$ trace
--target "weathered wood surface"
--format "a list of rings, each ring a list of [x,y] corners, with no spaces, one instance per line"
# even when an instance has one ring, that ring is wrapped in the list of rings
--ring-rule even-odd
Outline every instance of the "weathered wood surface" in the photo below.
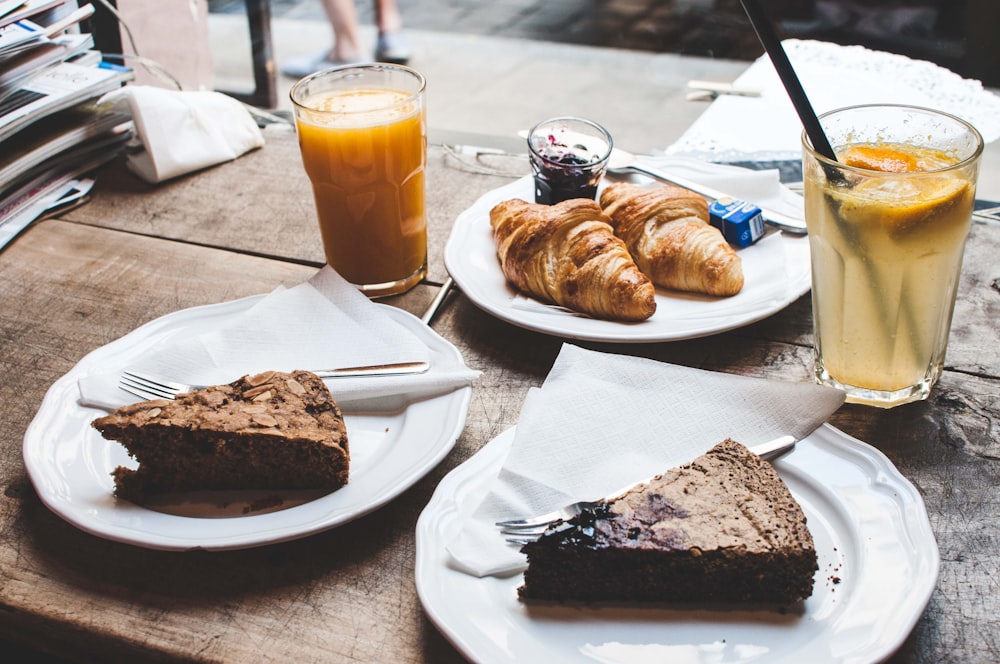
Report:
[[[453,452],[423,480],[385,507],[351,524],[298,541],[242,551],[209,554],[156,552],[107,541],[78,531],[43,506],[31,487],[21,460],[21,440],[49,385],[88,353],[154,318],[185,307],[228,300],[305,280],[321,259],[306,183],[295,168],[294,138],[271,140],[264,149],[237,162],[152,190],[115,168],[103,174],[93,203],[36,225],[0,254],[0,443],[0,636],[75,660],[448,662],[462,659],[424,616],[414,586],[414,526],[441,477],[516,422],[526,390],[543,382],[563,340],[511,326],[482,312],[459,293],[450,297],[433,326],[461,350],[469,366],[480,370],[465,428]],[[1000,268],[1000,225],[976,225],[970,240],[946,374],[929,401],[887,411],[847,405],[831,418],[834,425],[882,450],[923,493],[941,552],[941,574],[929,607],[894,661],[995,661],[1000,655],[1000,632],[994,618],[1000,606],[995,588],[1000,512],[994,488],[1000,484]],[[811,307],[807,296],[767,320],[726,334],[684,342],[636,345],[581,344],[595,349],[634,354],[695,367],[791,381],[809,381],[811,374]],[[431,151],[432,285],[445,276],[440,256],[452,219],[481,194],[510,180],[453,168],[441,152]],[[431,284],[389,301],[419,315],[436,292]]]
[[[73,221],[156,237],[166,238],[317,266],[325,262],[311,189],[303,168],[295,135],[276,126],[268,129],[266,147],[243,156],[237,163],[207,169],[194,177],[182,177],[155,187],[129,175],[119,163],[107,168],[102,174],[100,199],[67,215]],[[483,175],[471,181],[461,179],[468,172],[456,168],[472,158],[458,159],[433,146],[428,151],[427,192],[429,281],[440,284],[447,277],[442,256],[453,219],[484,193],[515,178]],[[527,165],[496,158],[493,163],[477,165],[524,176],[530,172]]]

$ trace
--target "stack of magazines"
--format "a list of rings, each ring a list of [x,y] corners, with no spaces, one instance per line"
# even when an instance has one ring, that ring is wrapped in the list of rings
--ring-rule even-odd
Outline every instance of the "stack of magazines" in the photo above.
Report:
[[[132,78],[131,69],[107,62],[94,48],[93,37],[73,27],[93,13],[93,7],[63,0],[0,0],[0,249],[41,214],[85,193],[94,182],[83,177],[122,152],[133,132],[130,115],[99,107],[95,101],[103,94],[117,88]]]

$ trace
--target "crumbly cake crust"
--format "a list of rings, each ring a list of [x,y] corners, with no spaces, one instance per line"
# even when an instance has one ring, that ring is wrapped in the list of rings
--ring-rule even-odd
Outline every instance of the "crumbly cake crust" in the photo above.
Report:
[[[113,472],[116,496],[137,502],[154,493],[208,489],[314,489],[335,490],[347,483],[349,471],[349,446],[343,415],[323,381],[313,373],[301,370],[288,373],[271,371],[243,377],[227,385],[218,385],[178,396],[175,400],[156,400],[127,405],[91,423],[105,438],[119,441],[140,466],[135,470],[120,466]]]
[[[753,602],[787,605],[810,596],[818,564],[814,544],[802,511],[773,467],[738,443],[728,438],[688,465],[672,469],[620,497],[549,529],[540,539],[522,547],[529,560],[524,583],[518,590],[521,598],[564,601],[665,602]]]

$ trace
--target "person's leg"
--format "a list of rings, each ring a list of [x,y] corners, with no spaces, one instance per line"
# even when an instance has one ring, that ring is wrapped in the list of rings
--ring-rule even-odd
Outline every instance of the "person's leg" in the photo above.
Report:
[[[335,62],[340,61],[348,62],[360,60],[362,55],[362,49],[357,11],[353,0],[323,0],[323,6],[334,34],[334,43],[328,59]]]
[[[396,0],[375,0],[374,7],[376,23],[379,33],[397,32],[403,29],[402,18]]]
[[[282,65],[282,71],[287,77],[300,78],[325,68],[340,64],[346,64],[367,60],[363,50],[360,36],[358,16],[354,0],[321,0],[333,34],[333,46],[319,53],[303,55],[287,59]]]
[[[402,19],[396,0],[374,0],[375,21],[378,31],[378,38],[374,57],[379,61],[400,64],[406,64],[410,57],[410,50],[409,45],[402,31],[403,26]]]

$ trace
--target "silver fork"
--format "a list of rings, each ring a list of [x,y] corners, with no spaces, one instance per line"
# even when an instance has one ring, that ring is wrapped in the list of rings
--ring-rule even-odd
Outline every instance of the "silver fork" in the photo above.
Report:
[[[200,389],[206,386],[177,382],[134,371],[123,371],[119,384],[120,388],[143,399],[172,399],[178,394]],[[344,377],[399,375],[426,373],[430,366],[428,362],[418,361],[376,365],[339,368],[313,371],[322,379]]]
[[[551,525],[571,518],[585,510],[594,508],[598,503],[614,499],[648,480],[642,480],[620,490],[607,497],[591,501],[580,501],[569,504],[551,512],[527,518],[495,522],[502,534],[513,536],[506,539],[508,543],[523,545],[538,538]],[[795,447],[796,439],[791,436],[784,436],[748,449],[767,461],[772,461]]]

